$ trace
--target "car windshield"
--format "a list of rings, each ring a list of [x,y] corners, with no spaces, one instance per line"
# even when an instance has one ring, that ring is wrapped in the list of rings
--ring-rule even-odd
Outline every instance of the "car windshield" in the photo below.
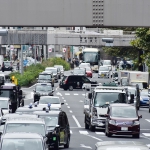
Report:
[[[127,86],[128,85],[127,78],[122,78],[121,81],[123,86]]]
[[[111,65],[111,61],[103,61],[103,65]]]
[[[129,118],[137,118],[136,109],[135,107],[116,107],[114,106],[112,107],[111,116],[114,117]]]
[[[35,139],[19,138],[20,139],[15,138],[11,139],[7,138],[5,139],[3,139],[2,144],[2,149],[0,150],[43,150],[43,146],[42,146],[43,144],[41,139],[39,139],[33,138]]]
[[[94,100],[94,106],[96,107],[100,107],[106,105],[104,104],[119,103],[126,103],[126,97],[125,93],[112,92],[111,94],[111,92],[107,93],[106,92],[102,93],[103,92],[97,92]]]
[[[83,52],[83,61],[88,63],[93,62],[97,62],[98,60],[98,53],[96,52]]]
[[[60,102],[59,98],[55,97],[41,97],[39,101],[39,104],[49,104],[47,103],[56,104],[60,104]]]
[[[36,92],[39,92],[44,91],[45,92],[52,91],[52,86],[50,85],[37,85],[36,88]]]
[[[73,72],[75,74],[85,74],[85,70],[81,69],[74,69]]]
[[[14,90],[1,89],[1,92],[0,97],[5,97],[9,98],[13,101],[16,101],[17,100],[17,96],[15,92],[12,91]]]
[[[56,127],[54,126],[58,125],[58,116],[52,116],[54,115],[48,116],[44,116],[40,115],[39,117],[44,119],[44,120],[46,124],[46,126],[52,127]]]
[[[148,91],[141,91],[140,95],[143,96],[148,97]]]
[[[45,68],[45,71],[49,71],[55,73],[57,73],[57,69],[51,69],[47,68],[46,70]]]
[[[8,100],[0,100],[0,108],[4,108],[8,109]]]
[[[11,62],[4,62],[4,66],[11,66]]]
[[[20,132],[24,132],[37,133],[43,136],[45,135],[45,128],[44,124],[37,123],[39,124],[31,123],[10,123],[6,125],[6,133]]]
[[[99,71],[109,71],[109,68],[107,67],[99,67]]]
[[[51,79],[51,75],[47,75],[41,74],[41,76],[40,74],[38,79],[47,80]]]

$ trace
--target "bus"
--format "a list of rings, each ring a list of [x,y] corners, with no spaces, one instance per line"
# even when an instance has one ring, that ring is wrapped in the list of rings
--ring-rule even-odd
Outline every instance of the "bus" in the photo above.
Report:
[[[98,70],[100,62],[100,50],[96,48],[84,48],[86,49],[82,50],[82,58],[83,62],[88,63],[90,63],[91,67],[93,71],[98,72]]]

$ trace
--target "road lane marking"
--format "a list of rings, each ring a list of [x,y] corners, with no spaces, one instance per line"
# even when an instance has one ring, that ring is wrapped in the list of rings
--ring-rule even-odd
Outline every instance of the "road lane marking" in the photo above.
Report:
[[[88,136],[99,141],[104,141],[96,137],[90,135],[86,135]]]
[[[70,106],[67,106],[67,108],[70,108]]]
[[[64,97],[61,98],[64,99]]]
[[[81,99],[79,102],[83,102]]]
[[[150,137],[150,133],[141,133],[145,136],[146,136]]]
[[[99,135],[104,135],[106,133],[100,132],[94,132]]]
[[[66,102],[66,100],[63,101]]]
[[[80,134],[88,135],[89,133],[86,131],[79,131]]]
[[[74,93],[74,95],[79,95],[76,93]]]
[[[65,104],[68,105],[68,103]]]
[[[91,149],[93,149],[89,146],[85,146],[84,144],[80,144],[80,147]]]
[[[85,96],[85,94],[81,94],[84,96]]]
[[[31,92],[31,98],[35,97],[34,96],[34,92]]]
[[[70,95],[70,93],[65,93],[65,95]]]
[[[150,122],[150,119],[145,119],[146,121]]]
[[[78,121],[74,115],[72,115],[72,116],[78,127],[81,127],[80,123]]]
[[[71,111],[70,109],[70,113],[74,113]]]

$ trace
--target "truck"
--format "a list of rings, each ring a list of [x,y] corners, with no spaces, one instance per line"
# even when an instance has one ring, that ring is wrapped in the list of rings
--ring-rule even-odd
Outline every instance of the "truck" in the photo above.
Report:
[[[105,122],[106,118],[105,114],[107,114],[107,110],[109,105],[113,103],[128,103],[127,90],[123,87],[119,87],[113,83],[114,84],[104,84],[101,86],[97,86],[93,88],[95,89],[91,89],[91,92],[85,94],[84,105],[84,111],[83,109],[84,117],[85,129],[90,129],[91,131],[95,131],[95,128],[99,127],[97,128],[105,129]]]
[[[98,72],[98,70],[100,63],[100,50],[96,48],[86,48],[82,50],[82,61],[86,63],[90,63],[91,67],[93,71]]]

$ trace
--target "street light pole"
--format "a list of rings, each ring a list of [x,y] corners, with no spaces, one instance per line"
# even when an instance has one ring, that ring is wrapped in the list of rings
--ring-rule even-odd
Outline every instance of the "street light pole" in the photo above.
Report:
[[[21,45],[21,57],[20,66],[21,66],[20,69],[21,69],[20,72],[22,76],[23,74],[23,45]]]

